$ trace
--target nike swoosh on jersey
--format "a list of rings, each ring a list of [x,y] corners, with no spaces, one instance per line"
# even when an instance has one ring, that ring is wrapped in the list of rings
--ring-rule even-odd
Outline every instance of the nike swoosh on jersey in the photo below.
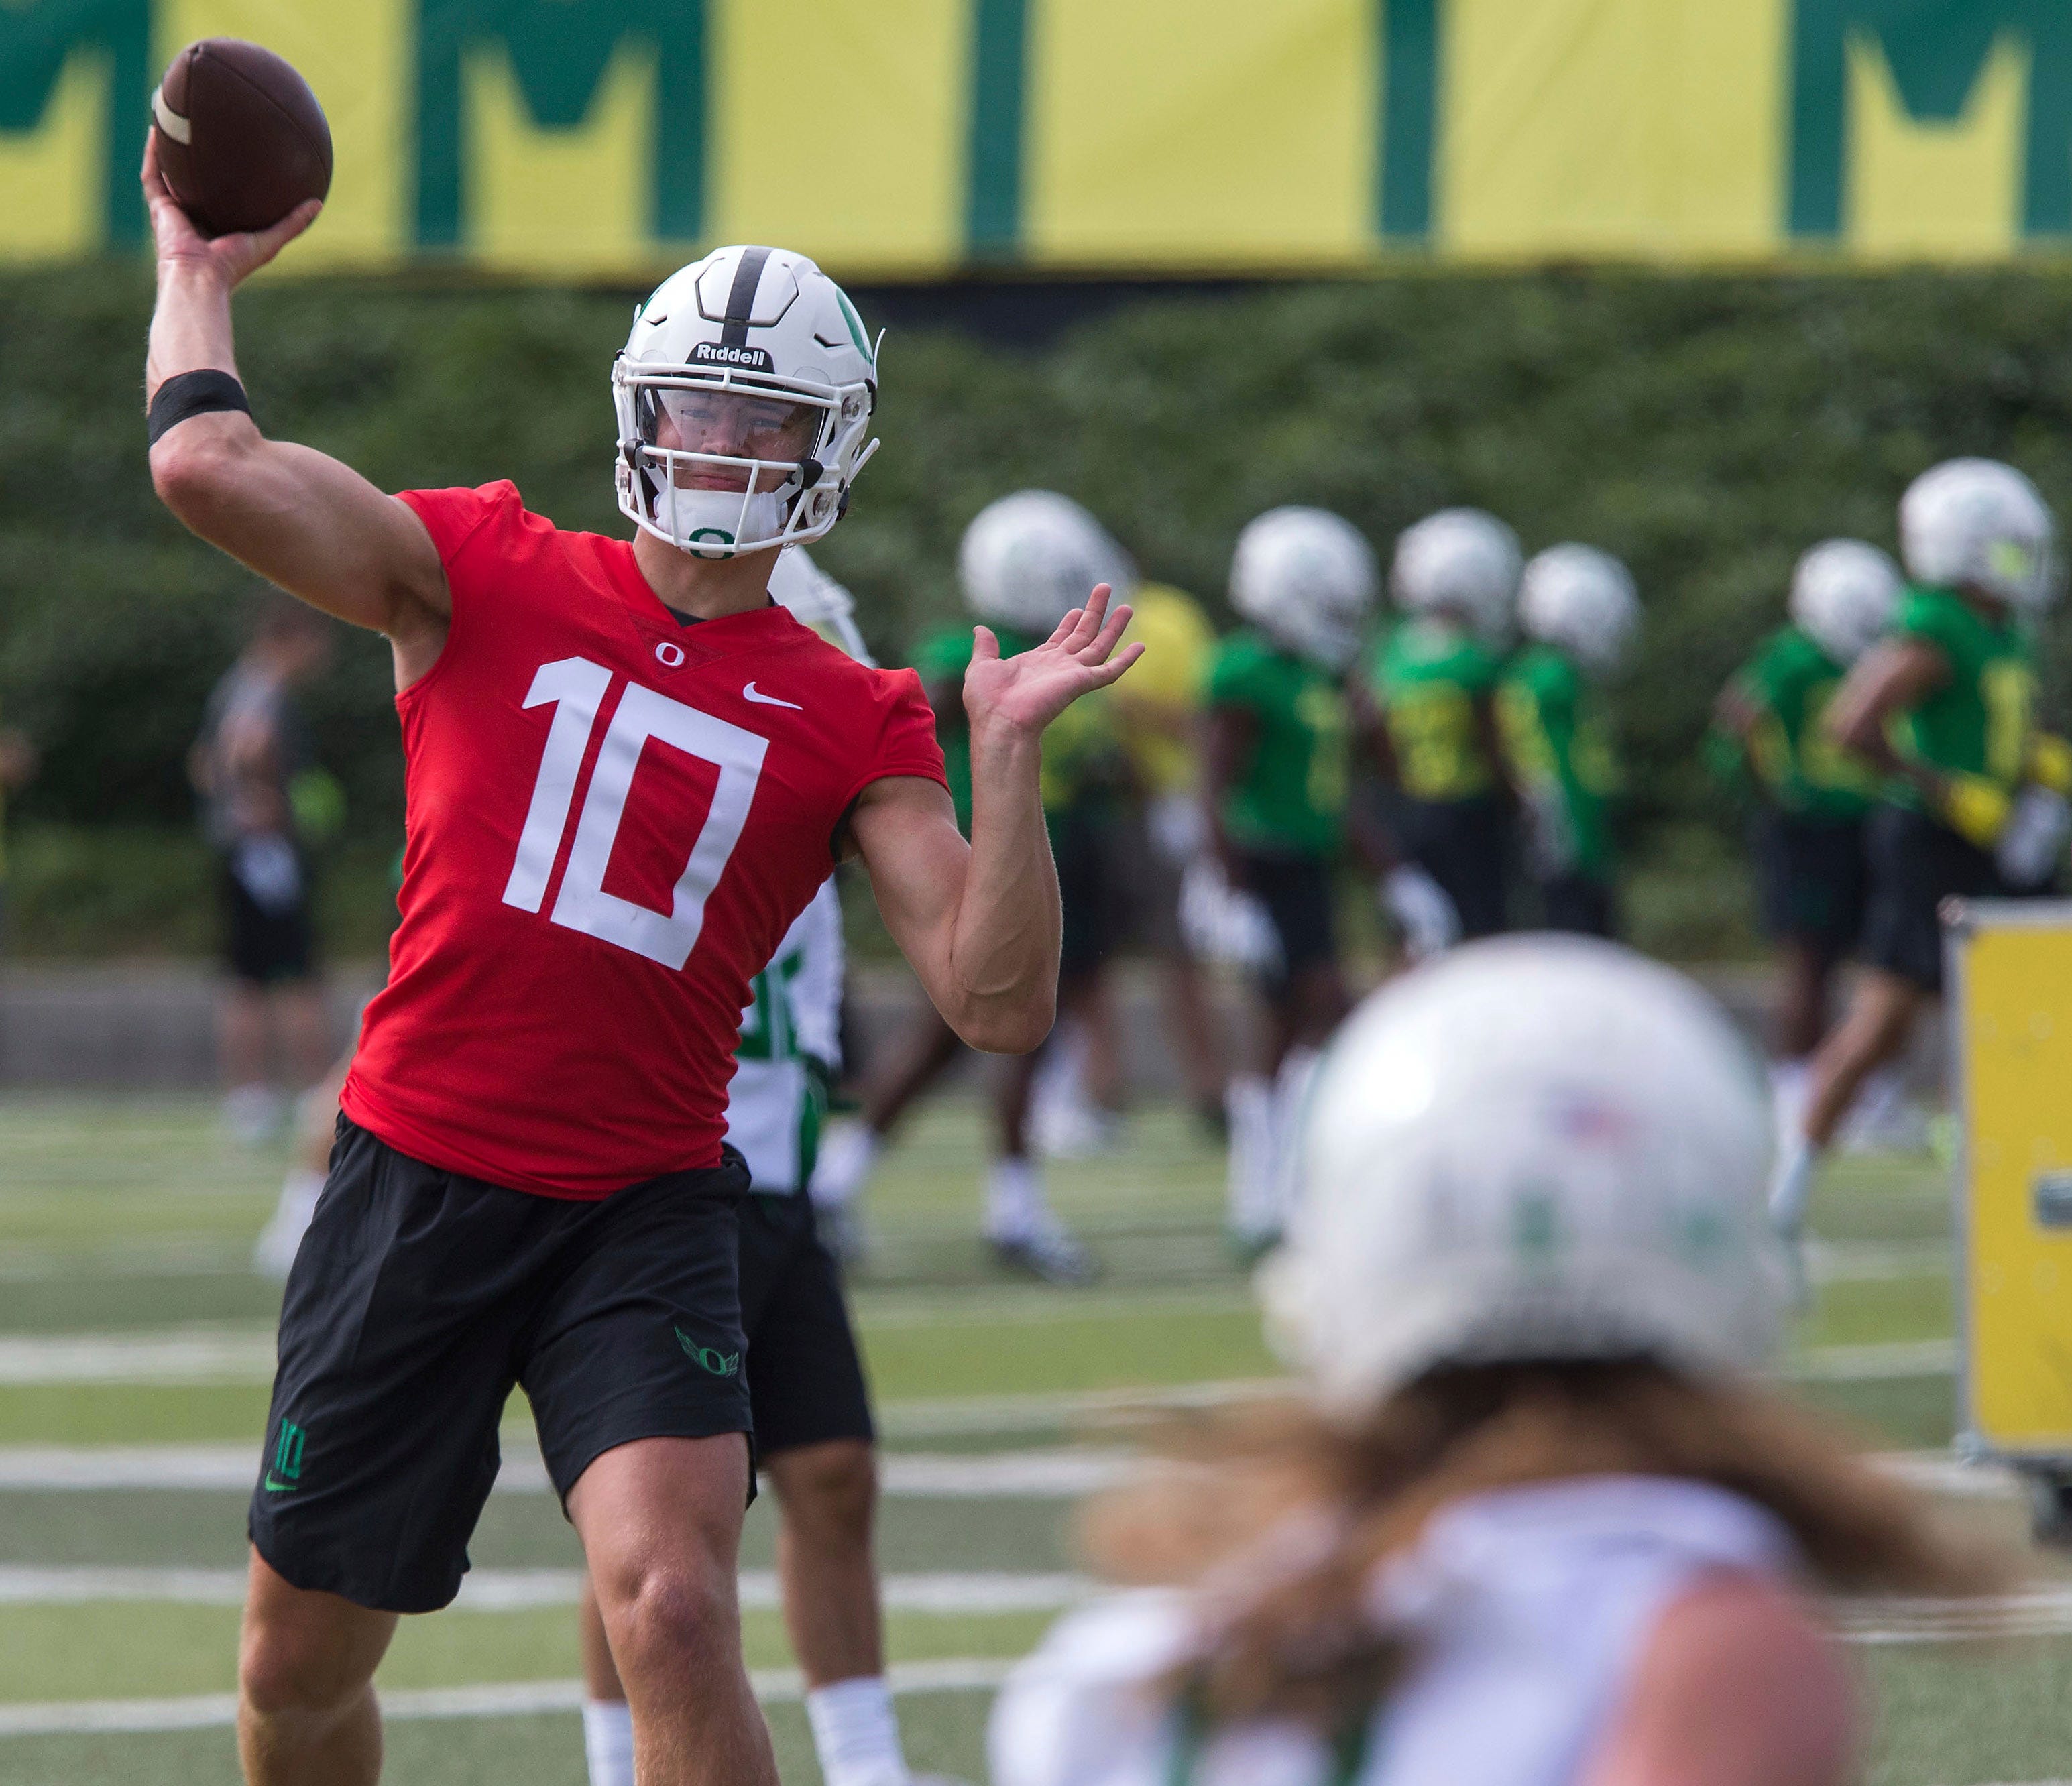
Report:
[[[787,708],[796,711],[804,711],[801,705],[759,692],[752,680],[745,684],[742,692],[744,698],[752,703]]]

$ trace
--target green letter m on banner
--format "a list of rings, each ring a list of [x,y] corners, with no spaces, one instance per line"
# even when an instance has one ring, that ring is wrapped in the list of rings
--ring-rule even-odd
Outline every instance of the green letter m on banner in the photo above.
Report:
[[[658,65],[650,232],[660,241],[694,242],[704,231],[707,68],[705,0],[655,0],[640,6],[625,0],[421,0],[418,52],[417,239],[421,246],[457,247],[465,240],[464,196],[467,191],[462,68],[468,51],[492,46],[504,50],[533,119],[543,129],[574,129],[582,125],[615,53],[629,39],[653,46]]]
[[[28,133],[40,125],[65,63],[76,51],[104,56],[109,68],[109,120],[104,146],[104,211],[106,236],[111,245],[134,245],[145,239],[145,216],[134,165],[149,115],[150,9],[149,0],[0,0],[0,132]]]
[[[1792,45],[1789,229],[1795,238],[1836,236],[1842,233],[1848,142],[1848,47],[1852,37],[1879,45],[1907,116],[1918,121],[1954,122],[1960,117],[1999,36],[2004,32],[2026,39],[2032,59],[2025,152],[2022,232],[2029,236],[2072,234],[2072,0],[1798,0]]]

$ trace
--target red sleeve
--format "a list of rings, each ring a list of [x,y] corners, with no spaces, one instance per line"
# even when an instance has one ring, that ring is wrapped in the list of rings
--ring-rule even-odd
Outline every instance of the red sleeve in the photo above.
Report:
[[[400,491],[397,497],[413,511],[425,523],[443,565],[450,568],[467,541],[502,507],[522,510],[522,500],[514,484],[506,479],[475,488],[451,488]]]
[[[911,669],[875,671],[881,717],[876,750],[866,770],[857,777],[844,799],[845,808],[872,782],[889,777],[914,776],[931,779],[948,788],[944,760],[938,738],[934,712],[927,701],[917,672]]]

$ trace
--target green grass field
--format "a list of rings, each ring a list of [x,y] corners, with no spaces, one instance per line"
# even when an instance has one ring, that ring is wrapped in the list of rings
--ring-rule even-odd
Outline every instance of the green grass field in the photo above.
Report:
[[[219,1700],[232,1690],[244,1504],[263,1421],[275,1292],[245,1268],[250,1242],[270,1208],[281,1161],[224,1142],[200,1102],[47,1100],[0,1106],[0,1778],[15,1786],[186,1785],[236,1777]],[[988,1678],[1029,1646],[1075,1588],[1069,1488],[1128,1444],[1130,1403],[1270,1375],[1246,1287],[1220,1245],[1220,1159],[1167,1111],[1141,1114],[1119,1154],[1053,1168],[1061,1206],[1095,1241],[1108,1271],[1099,1288],[1069,1293],[1004,1283],[989,1272],[974,1238],[980,1128],[976,1109],[952,1102],[923,1115],[873,1191],[877,1250],[856,1295],[891,1454],[882,1548],[909,1751],[916,1765],[979,1778]],[[393,1712],[388,1779],[434,1786],[576,1786],[582,1776],[569,1578],[580,1558],[550,1496],[499,1490],[479,1532],[462,1607],[405,1624],[380,1676]],[[1947,1446],[1951,1419],[1946,1174],[1926,1162],[1844,1162],[1822,1189],[1815,1223],[1824,1242],[1818,1301],[1794,1352],[1807,1393],[1886,1450],[1931,1453]],[[1870,1612],[1852,1650],[1879,1710],[1865,1776],[1880,1786],[1971,1786],[2072,1775],[2072,1619],[2040,1614],[2026,1636],[1931,1644]],[[790,1657],[767,1593],[772,1527],[766,1505],[749,1520],[746,1647],[771,1689],[771,1715],[787,1780],[817,1781],[803,1719],[781,1674]],[[2021,1542],[2021,1509],[2006,1495],[1967,1493],[1952,1510]],[[504,1433],[508,1460],[534,1455],[521,1404]]]

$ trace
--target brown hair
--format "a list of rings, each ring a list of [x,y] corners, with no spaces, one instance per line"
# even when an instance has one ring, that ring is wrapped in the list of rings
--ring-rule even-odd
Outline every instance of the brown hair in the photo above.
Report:
[[[1289,1402],[1228,1411],[1169,1435],[1167,1464],[1090,1507],[1082,1531],[1095,1563],[1118,1581],[1192,1584],[1201,1591],[1211,1624],[1207,1651],[1174,1685],[1214,1722],[1276,1714],[1340,1731],[1383,1696],[1409,1659],[1404,1639],[1376,1628],[1363,1602],[1377,1566],[1413,1543],[1427,1519],[1448,1502],[1478,1491],[1586,1476],[1635,1473],[1707,1482],[1742,1497],[1775,1516],[1795,1540],[1817,1584],[1836,1590],[1963,1595],[1988,1591],[2001,1574],[1986,1554],[1940,1532],[1902,1487],[1867,1465],[1809,1414],[1761,1388],[1697,1380],[1646,1359],[1446,1367],[1403,1388],[1358,1427],[1334,1427],[1308,1407]],[[1261,1533],[1280,1534],[1262,1554]]]

